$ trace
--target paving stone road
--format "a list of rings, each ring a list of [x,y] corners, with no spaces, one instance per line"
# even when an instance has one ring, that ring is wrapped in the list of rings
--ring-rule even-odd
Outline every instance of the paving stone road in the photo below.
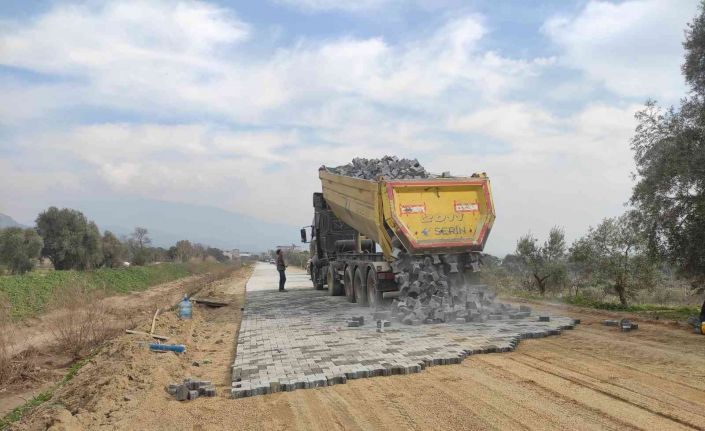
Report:
[[[247,283],[246,288],[246,292],[271,291],[278,291],[278,287],[279,275],[276,269],[276,265],[263,262],[257,262],[253,273]],[[287,282],[286,280],[285,289],[312,289],[312,283],[309,276],[304,270],[293,267],[289,267],[286,272]]]
[[[552,315],[549,322],[539,322],[538,316],[516,319],[495,320],[482,323],[443,323],[411,326],[395,321],[382,332],[377,332],[377,323],[373,319],[373,310],[347,302],[346,297],[331,297],[324,291],[314,290],[305,272],[298,270],[287,271],[287,292],[277,293],[278,274],[274,265],[259,262],[246,288],[246,304],[237,341],[237,353],[232,369],[232,396],[236,398],[346,383],[350,379],[420,372],[427,366],[459,363],[470,354],[512,351],[522,338],[537,338],[559,334],[564,329],[573,329],[575,322],[570,318]],[[365,323],[358,327],[349,327],[347,323],[356,317],[363,317]]]

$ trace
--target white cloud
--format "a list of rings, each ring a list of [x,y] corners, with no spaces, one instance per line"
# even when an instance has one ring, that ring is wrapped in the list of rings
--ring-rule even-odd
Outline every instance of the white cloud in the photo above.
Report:
[[[75,90],[62,94],[46,89],[47,97],[60,98],[63,106],[77,105],[104,106],[150,114],[159,114],[166,110],[184,115],[217,115],[238,122],[269,123],[267,114],[280,115],[282,109],[297,112],[296,104],[307,103],[321,104],[338,97],[360,97],[370,102],[434,111],[435,99],[446,93],[460,89],[488,98],[496,98],[523,85],[552,60],[515,60],[478,48],[478,42],[487,34],[482,18],[476,15],[458,16],[424,36],[391,45],[381,37],[359,38],[343,37],[324,41],[300,40],[291,46],[280,47],[268,56],[252,56],[243,46],[254,31],[227,11],[204,3],[138,2],[131,1],[97,6],[59,6],[29,23],[15,23],[0,30],[0,63],[73,78],[62,86]],[[37,109],[51,110],[55,104],[39,102]],[[15,116],[17,121],[26,117]]]
[[[82,75],[88,70],[105,71],[128,64],[154,67],[162,63],[171,66],[177,64],[208,67],[217,48],[245,40],[249,34],[248,25],[240,21],[225,9],[217,8],[206,3],[157,1],[145,2],[131,0],[101,4],[94,6],[58,6],[46,14],[40,16],[29,26],[18,23],[7,24],[2,30],[3,36],[0,40],[0,60],[4,64],[29,68],[40,71]]]
[[[670,102],[677,101],[684,93],[685,89],[679,68],[683,55],[682,44],[685,26],[696,15],[698,2],[694,0],[635,0],[618,3],[592,0],[576,14],[555,16],[545,23],[543,30],[563,52],[562,60],[566,66],[580,69],[591,79],[603,84],[610,90],[619,95],[643,98],[650,97]]]
[[[337,11],[354,12],[364,12],[381,9],[394,3],[400,3],[400,0],[355,0],[351,1],[341,0],[274,0],[275,2],[309,12]]]
[[[356,156],[377,157],[387,153],[417,158],[434,172],[449,170],[461,175],[484,170],[493,178],[498,220],[489,243],[489,252],[510,252],[517,237],[529,230],[542,235],[554,224],[564,225],[573,237],[602,217],[618,213],[629,194],[632,161],[628,145],[635,107],[629,99],[610,103],[573,100],[568,114],[550,107],[545,98],[568,100],[560,94],[542,94],[532,86],[555,67],[555,58],[513,58],[483,47],[491,36],[484,16],[461,13],[434,27],[420,29],[411,37],[340,37],[320,40],[300,38],[267,50],[258,45],[259,29],[238,19],[233,12],[202,2],[161,2],[88,3],[75,6],[57,5],[42,15],[0,26],[0,63],[53,77],[43,82],[0,81],[5,103],[0,104],[0,121],[13,127],[12,152],[0,154],[0,181],[17,184],[16,189],[2,191],[0,198],[17,209],[35,201],[40,208],[64,189],[80,193],[108,193],[218,206],[274,221],[300,225],[311,220],[310,194],[319,188],[317,167],[345,163]],[[626,66],[620,37],[633,38],[639,27],[653,19],[653,9],[632,11],[628,3],[613,5],[592,2],[578,15],[546,23],[546,32],[564,49],[563,64],[584,68],[593,82],[575,77],[561,88],[590,88],[599,80],[620,95],[648,97],[650,87],[629,87],[625,82],[644,78]],[[647,67],[662,94],[675,91],[671,84],[679,75],[678,64],[661,50],[637,44],[630,54],[639,66],[662,62],[663,71]],[[621,13],[635,17],[593,29],[588,22]],[[97,118],[63,120],[69,111],[85,110],[92,114],[98,108]],[[596,55],[614,48],[616,54],[603,58]],[[615,64],[617,77],[608,73],[608,64]],[[58,185],[49,192],[40,186],[49,183]],[[576,35],[568,33],[568,23],[575,25]],[[32,167],[17,168],[31,161]]]
[[[595,225],[603,218],[621,214],[632,189],[629,175],[634,165],[628,143],[635,126],[633,115],[638,106],[632,105],[617,107],[602,105],[589,105],[574,115],[560,118],[535,106],[512,104],[484,109],[457,120],[453,124],[506,142],[510,149],[500,154],[473,154],[465,156],[439,157],[431,163],[439,169],[452,169],[456,173],[468,174],[474,171],[486,171],[491,177],[498,217],[488,246],[490,250],[512,251],[517,238],[530,230],[536,235],[545,236],[553,225],[565,226],[567,237],[571,240],[583,234],[589,225]]]

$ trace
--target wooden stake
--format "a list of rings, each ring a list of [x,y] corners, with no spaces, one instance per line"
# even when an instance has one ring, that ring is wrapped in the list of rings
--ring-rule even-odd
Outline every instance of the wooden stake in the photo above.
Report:
[[[158,308],[155,313],[153,318],[151,327],[150,334],[153,334],[155,329],[156,321],[156,319],[159,313],[160,313],[160,309]]]

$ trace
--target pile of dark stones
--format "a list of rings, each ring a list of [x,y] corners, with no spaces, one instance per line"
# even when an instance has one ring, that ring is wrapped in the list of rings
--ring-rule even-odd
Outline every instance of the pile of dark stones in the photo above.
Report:
[[[490,291],[486,285],[474,282],[472,274],[479,270],[479,257],[473,254],[461,255],[444,255],[412,256],[400,250],[395,253],[397,258],[392,264],[396,281],[400,289],[400,296],[392,302],[391,311],[394,317],[405,324],[484,322],[490,320],[500,320],[528,318],[531,314],[531,308],[523,305],[517,308],[510,305],[495,302],[496,294]]]
[[[166,389],[168,393],[174,396],[179,401],[193,400],[201,396],[210,397],[216,396],[216,390],[211,381],[195,380],[187,378],[181,384],[173,383],[169,384]]]
[[[432,177],[420,163],[415,159],[411,159],[399,158],[395,156],[385,156],[379,159],[354,158],[351,163],[336,167],[327,167],[326,169],[331,172],[340,175],[370,180],[376,180],[380,178],[387,179],[423,179]]]

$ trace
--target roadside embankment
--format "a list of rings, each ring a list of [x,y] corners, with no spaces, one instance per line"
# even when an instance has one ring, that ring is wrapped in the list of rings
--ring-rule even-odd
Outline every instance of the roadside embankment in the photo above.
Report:
[[[156,267],[146,267],[147,271],[127,271],[123,273],[79,274],[83,281],[90,280],[93,284],[74,285],[70,283],[55,285],[51,300],[44,304],[46,312],[21,319],[3,321],[0,333],[0,362],[9,366],[0,368],[6,371],[0,378],[0,412],[4,414],[27,400],[44,394],[60,381],[71,367],[83,358],[91,357],[95,347],[146,320],[151,321],[156,309],[166,310],[175,306],[184,294],[193,294],[218,281],[229,278],[240,270],[233,265],[207,263],[203,264],[174,266],[151,270]],[[167,279],[180,274],[186,274],[177,280],[149,286],[161,277]],[[110,276],[113,284],[104,285]],[[130,289],[137,290],[127,294],[120,294]]]
[[[218,269],[222,264],[210,262],[198,262],[196,263],[163,263],[156,265],[122,268],[103,268],[90,271],[35,271],[22,275],[0,276],[0,297],[5,296],[9,304],[11,318],[15,321],[37,316],[50,310],[53,300],[67,289],[78,286],[87,291],[99,290],[104,291],[105,295],[120,294],[144,290],[153,286],[193,275],[207,273]]]

